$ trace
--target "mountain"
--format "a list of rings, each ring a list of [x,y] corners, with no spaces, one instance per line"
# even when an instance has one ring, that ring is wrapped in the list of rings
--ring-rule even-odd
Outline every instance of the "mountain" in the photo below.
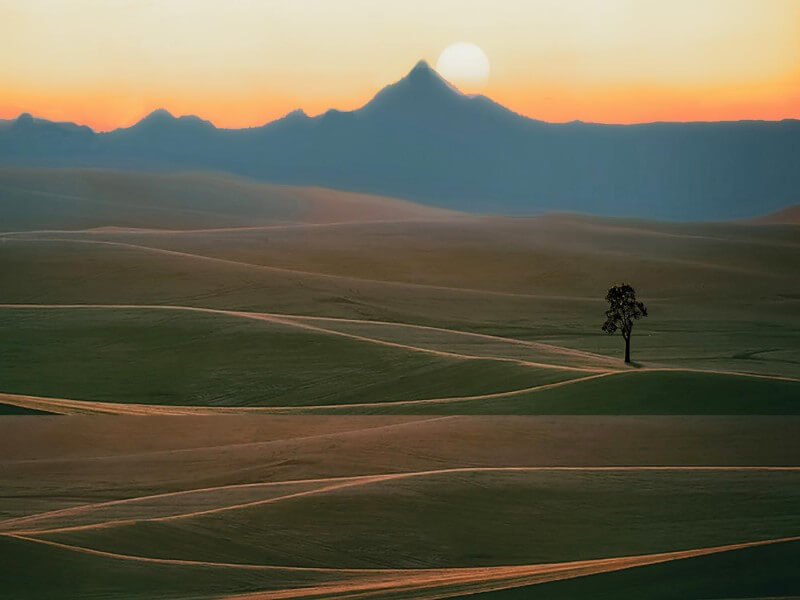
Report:
[[[216,154],[216,141],[219,135],[217,128],[211,123],[194,116],[186,116],[176,117],[164,109],[157,109],[129,128],[119,129],[100,135],[99,151],[109,159],[109,166],[151,166],[153,159],[165,165],[192,167],[207,158],[206,166],[213,167],[213,158]]]
[[[348,112],[332,110],[313,118],[298,110],[264,126],[237,130],[221,129],[194,116],[177,117],[159,109],[131,127],[100,134],[74,124],[52,123],[24,115],[0,127],[0,165],[60,165],[169,170],[203,169],[222,170],[276,183],[322,186],[401,197],[437,206],[485,213],[526,214],[553,210],[689,220],[747,218],[797,203],[800,186],[800,120],[607,125],[577,122],[557,124],[538,121],[519,115],[483,96],[462,95],[424,62],[420,62],[401,80],[384,88],[362,108]]]
[[[17,119],[0,123],[0,163],[7,161],[37,161],[45,158],[50,162],[69,161],[85,152],[95,141],[96,135],[90,128],[72,123],[61,123],[35,118],[28,113],[23,113]]]

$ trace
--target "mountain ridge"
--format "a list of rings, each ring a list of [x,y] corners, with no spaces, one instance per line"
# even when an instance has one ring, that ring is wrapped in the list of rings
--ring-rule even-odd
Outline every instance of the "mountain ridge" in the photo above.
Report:
[[[615,216],[632,216],[686,220],[747,218],[795,204],[800,180],[800,120],[621,124],[549,123],[520,115],[484,96],[463,94],[421,60],[401,79],[384,87],[362,106],[352,111],[331,110],[311,117],[299,108],[262,126],[227,130],[194,115],[175,116],[159,108],[129,127],[98,133],[84,126],[46,121],[26,114],[0,125],[0,165],[80,166],[159,170],[201,169],[220,170],[280,184],[310,185],[393,196],[450,209],[502,214],[528,214],[556,210]]]
[[[238,128],[221,127],[195,114],[174,115],[167,108],[159,107],[152,110],[133,124],[106,131],[96,131],[89,126],[72,121],[56,121],[34,116],[27,112],[23,112],[15,118],[0,119],[0,123],[8,124],[22,119],[91,129],[95,133],[100,135],[114,131],[129,129],[155,117],[167,117],[173,120],[196,120],[208,123],[216,129],[226,131],[243,131],[262,128],[295,115],[313,119],[317,119],[331,112],[340,113],[357,112],[367,107],[385,91],[405,81],[422,71],[430,73],[456,95],[472,99],[482,99],[516,116],[537,123],[566,126],[575,124],[614,127],[630,127],[669,124],[723,124],[746,123],[800,123],[800,119],[788,118],[771,120],[763,119],[746,119],[711,121],[707,120],[693,121],[649,121],[626,123],[610,123],[577,119],[566,121],[546,121],[514,111],[482,94],[465,94],[442,77],[424,60],[420,60],[403,78],[378,90],[373,97],[358,108],[349,111],[330,108],[317,115],[308,115],[303,108],[298,107],[277,118],[262,124]]]

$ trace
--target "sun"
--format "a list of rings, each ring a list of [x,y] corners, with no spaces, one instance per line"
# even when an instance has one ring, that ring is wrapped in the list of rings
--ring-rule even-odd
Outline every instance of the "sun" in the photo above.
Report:
[[[476,44],[468,42],[456,42],[445,48],[440,54],[436,64],[436,71],[449,81],[464,91],[471,92],[479,91],[488,81],[490,70],[489,60],[485,52]]]

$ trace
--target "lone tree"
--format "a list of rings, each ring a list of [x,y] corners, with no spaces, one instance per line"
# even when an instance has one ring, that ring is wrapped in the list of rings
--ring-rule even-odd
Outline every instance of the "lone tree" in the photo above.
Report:
[[[630,340],[634,321],[648,315],[647,309],[642,302],[637,301],[634,288],[628,284],[623,283],[611,287],[608,291],[606,298],[610,305],[606,313],[606,321],[601,328],[604,332],[611,335],[620,330],[625,341],[625,362],[630,364]]]

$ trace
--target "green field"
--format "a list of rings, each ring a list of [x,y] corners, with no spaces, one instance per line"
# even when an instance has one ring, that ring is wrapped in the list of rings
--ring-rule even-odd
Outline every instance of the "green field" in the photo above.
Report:
[[[207,599],[249,594],[255,599],[613,598],[712,599],[800,597],[796,567],[800,524],[800,281],[797,276],[800,227],[787,225],[662,223],[565,215],[519,218],[479,217],[436,211],[402,201],[328,190],[272,186],[212,173],[127,174],[110,171],[0,168],[0,498],[0,596],[14,598]],[[633,329],[633,366],[622,363],[623,340],[602,334],[607,286],[620,280],[632,283],[651,314]]]
[[[355,413],[368,414],[495,414],[544,415],[548,414],[569,415],[674,415],[791,415],[800,414],[800,384],[792,381],[780,381],[710,373],[655,371],[617,373],[607,377],[574,382],[560,387],[524,392],[508,396],[483,399],[469,399],[443,403],[420,403],[412,405],[380,405],[318,409],[314,411],[335,414]]]
[[[41,411],[37,410],[14,405],[6,404],[0,404],[0,415],[35,415],[52,414],[45,411]]]
[[[0,448],[7,458],[0,479],[6,495],[0,529],[5,587],[26,597],[217,598],[238,592],[283,590],[303,596],[312,585],[359,587],[371,598],[424,598],[443,585],[448,597],[492,589],[525,586],[515,597],[535,589],[545,597],[580,597],[596,588],[611,597],[615,588],[623,598],[654,588],[685,591],[742,589],[749,593],[798,592],[791,565],[797,556],[795,543],[715,551],[714,547],[771,540],[800,534],[800,472],[796,468],[798,419],[794,417],[468,417],[433,419],[406,417],[309,417],[6,417],[0,424]],[[548,564],[588,559],[610,560],[619,574],[577,568],[565,582],[551,583]],[[720,554],[670,559],[665,564],[646,566],[653,553],[706,550]],[[705,569],[731,570],[736,564],[737,576],[722,583]],[[545,572],[519,575],[505,571],[512,564],[524,569],[545,564]],[[674,574],[684,577],[676,589],[664,584]],[[47,578],[32,577],[44,567],[53,573]],[[626,557],[646,562],[628,566]],[[438,574],[429,569],[457,569]]]
[[[227,594],[269,590],[276,584],[276,573],[196,566],[145,565],[111,558],[86,556],[22,541],[6,538],[0,540],[4,560],[0,565],[5,591],[13,596],[36,599],[52,598],[53,590],[58,590],[62,597],[120,599],[133,597],[170,599],[179,598],[208,599],[221,597]],[[682,600],[686,598],[787,598],[797,595],[800,585],[796,568],[800,544],[796,542],[729,552],[719,555],[690,559],[610,573],[489,593],[453,597],[481,600],[562,599],[586,598]],[[322,578],[284,575],[295,585],[314,585]],[[48,578],[40,577],[43,569],[48,569]]]
[[[0,378],[4,383],[4,392],[111,402],[182,405],[286,406],[415,400],[432,397],[470,395],[504,391],[560,381],[583,375],[581,371],[537,369],[505,361],[459,359],[370,344],[334,335],[323,334],[279,324],[225,316],[158,310],[65,309],[47,310],[0,309]]]
[[[523,587],[496,592],[473,594],[461,597],[473,600],[556,600],[580,598],[593,598],[613,600],[637,600],[643,598],[658,600],[682,600],[686,598],[795,598],[800,588],[800,579],[796,566],[800,556],[800,542],[791,542],[768,547],[744,549],[713,556],[688,559],[674,562],[559,582]]]
[[[42,538],[82,547],[137,556],[231,563],[343,568],[425,568],[499,566],[579,560],[682,550],[800,534],[800,517],[796,508],[800,498],[800,473],[794,472],[590,472],[463,472],[417,476],[352,486],[328,492],[320,491],[283,501],[274,498],[306,490],[265,488],[261,493],[268,503],[219,512],[152,522],[142,516],[134,523],[72,531],[46,533],[52,524],[37,522]],[[259,500],[222,495],[215,499],[222,508]]]

